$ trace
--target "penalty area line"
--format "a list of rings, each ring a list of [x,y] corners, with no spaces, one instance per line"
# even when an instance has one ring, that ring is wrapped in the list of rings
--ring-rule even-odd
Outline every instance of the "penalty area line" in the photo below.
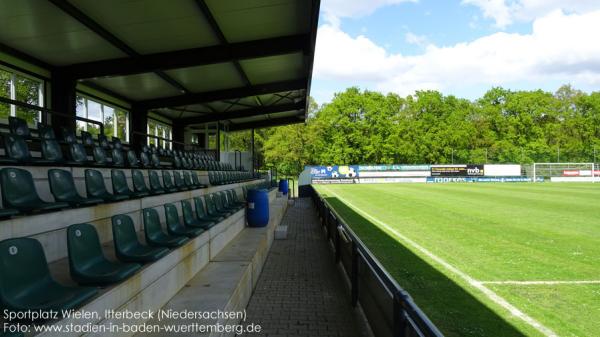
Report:
[[[420,252],[452,273],[463,279],[468,284],[472,287],[480,291],[489,299],[543,334],[548,337],[559,337],[556,333],[519,309],[510,303],[505,299],[483,284],[431,252],[411,239],[402,234],[386,223],[374,217],[357,207],[347,200],[331,190],[327,187],[323,186],[325,190],[333,195],[360,214],[366,218],[376,223],[390,232],[396,237]]]

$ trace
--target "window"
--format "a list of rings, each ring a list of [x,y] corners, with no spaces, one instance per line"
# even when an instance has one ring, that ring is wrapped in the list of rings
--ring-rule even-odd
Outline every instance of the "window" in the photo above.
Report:
[[[150,135],[160,137],[168,140],[172,140],[172,127],[169,125],[149,118],[147,126],[147,134]],[[161,139],[154,138],[152,137],[148,137],[148,145],[155,145],[167,149],[172,149],[172,142]]]
[[[77,116],[89,119],[103,123],[104,129],[104,134],[108,137],[116,137],[120,139],[124,142],[128,142],[129,136],[129,129],[128,112],[123,110],[91,99],[84,96],[77,95],[76,112]],[[98,135],[100,132],[99,124],[80,121],[77,121],[77,130],[90,132],[93,135]]]
[[[197,145],[199,144],[199,138],[198,134],[192,134],[191,137],[191,143]]]
[[[44,87],[42,80],[28,76],[6,68],[0,68],[0,96],[33,105],[43,107]],[[26,120],[29,125],[36,126],[38,122],[41,122],[41,112],[34,109],[29,109],[5,103],[0,103],[0,119],[6,120],[10,116],[15,116]]]

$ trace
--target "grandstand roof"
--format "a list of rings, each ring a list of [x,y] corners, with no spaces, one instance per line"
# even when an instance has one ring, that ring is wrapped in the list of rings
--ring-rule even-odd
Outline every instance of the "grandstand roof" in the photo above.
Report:
[[[59,71],[75,78],[81,83],[127,101],[140,108],[152,110],[163,116],[191,125],[220,120],[227,121],[230,130],[236,130],[301,122],[306,118],[320,0],[175,0],[171,1],[155,0],[47,0],[0,1],[0,50],[52,71]]]

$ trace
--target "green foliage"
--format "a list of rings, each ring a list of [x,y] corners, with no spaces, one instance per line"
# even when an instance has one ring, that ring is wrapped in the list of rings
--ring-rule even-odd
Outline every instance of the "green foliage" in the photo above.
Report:
[[[594,160],[594,146],[600,151],[600,91],[587,94],[564,85],[554,94],[540,90],[532,91],[512,91],[501,88],[492,88],[475,102],[450,96],[445,96],[436,91],[420,91],[408,97],[350,88],[335,95],[332,101],[319,107],[312,99],[306,124],[257,130],[255,142],[266,166],[276,166],[282,174],[297,175],[305,165],[330,164],[452,163],[521,163],[562,161],[587,162]]]

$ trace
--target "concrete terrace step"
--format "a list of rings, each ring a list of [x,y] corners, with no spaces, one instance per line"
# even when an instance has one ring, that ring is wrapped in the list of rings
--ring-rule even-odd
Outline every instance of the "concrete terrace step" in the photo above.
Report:
[[[161,309],[166,311],[171,310],[178,312],[189,311],[196,312],[213,313],[219,310],[226,312],[243,312],[247,305],[259,277],[273,241],[273,234],[276,227],[282,221],[287,205],[287,198],[276,198],[274,191],[270,192],[270,221],[267,227],[259,228],[246,228],[218,254],[195,276]],[[217,324],[232,325],[240,323],[241,317],[221,318],[213,319],[180,319],[152,320],[147,324],[168,325],[183,325],[196,323],[204,326]],[[185,333],[178,332],[177,336],[234,336],[233,332],[220,332],[216,331],[201,333],[197,331],[190,331]],[[173,335],[165,332],[139,334],[139,336],[168,336]]]

